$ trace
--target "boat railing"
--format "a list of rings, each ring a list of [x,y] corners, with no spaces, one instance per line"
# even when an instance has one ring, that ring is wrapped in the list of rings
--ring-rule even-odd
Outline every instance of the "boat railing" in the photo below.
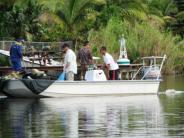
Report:
[[[160,76],[160,72],[159,74],[160,70],[160,65],[153,65],[151,66],[143,66],[143,69],[148,69],[144,74],[142,78],[140,79],[143,80],[147,77],[147,75],[153,70],[151,69],[157,70],[155,69],[159,69],[158,73],[155,75],[157,75],[156,78],[159,78]]]
[[[140,74],[144,69],[144,72],[146,69],[146,73],[145,71],[144,73],[144,74],[141,79],[142,80],[144,80],[147,76],[153,69],[159,71],[156,73],[156,77],[154,77],[154,79],[159,80],[159,79],[161,75],[161,71],[163,67],[164,62],[166,58],[166,55],[164,55],[164,58],[163,56],[161,64],[156,64],[152,65],[152,64],[148,66],[145,66],[143,63],[143,66],[141,66],[132,78],[132,80],[135,80],[137,78],[138,74]],[[155,60],[156,58],[155,56],[155,58],[153,57]]]
[[[137,71],[132,78],[132,80],[136,80],[135,79],[140,72],[142,71],[143,67],[142,65]]]
[[[161,71],[163,67],[163,65],[167,57],[168,56],[164,55],[161,65],[160,64],[159,76],[157,76],[157,80],[158,80],[160,75],[161,75]]]
[[[144,66],[140,67],[136,73],[132,78],[132,80],[136,80],[135,79],[138,75],[139,74],[142,72],[143,72],[143,70],[147,69],[145,73],[144,71],[144,74],[141,79],[142,80],[144,80],[148,74],[153,70],[151,69],[156,69],[157,68],[158,69],[159,67],[159,72],[160,72],[160,66],[162,65],[155,65],[157,66],[153,65],[151,66]],[[160,74],[160,73],[158,73],[156,77],[157,78],[159,78]]]

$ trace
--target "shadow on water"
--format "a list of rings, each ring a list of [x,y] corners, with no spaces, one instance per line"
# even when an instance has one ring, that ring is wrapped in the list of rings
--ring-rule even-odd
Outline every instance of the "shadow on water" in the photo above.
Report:
[[[142,96],[112,97],[85,97],[46,99],[7,99],[0,102],[0,137],[5,138],[16,137],[14,138],[29,137],[51,137],[55,138],[63,136],[64,137],[152,137],[179,136],[183,131],[181,125],[184,125],[183,112],[183,101],[180,106],[181,97],[175,97],[175,100],[170,97],[163,97],[167,95],[158,96],[154,95],[144,95]]]

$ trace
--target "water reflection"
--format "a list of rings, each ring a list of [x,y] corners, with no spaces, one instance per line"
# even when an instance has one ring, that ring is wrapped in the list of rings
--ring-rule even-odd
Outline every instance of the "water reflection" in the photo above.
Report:
[[[167,95],[160,95],[160,99],[161,107],[163,111],[164,121],[164,127],[167,129],[169,137],[170,136],[178,136],[183,137],[184,135],[184,117],[183,119],[184,113],[184,97],[184,93],[179,93],[181,94]]]
[[[0,135],[1,133],[0,137],[4,138],[8,137],[12,137],[19,138],[25,137],[25,123],[27,118],[26,118],[29,112],[29,109],[31,109],[31,104],[35,101],[31,100],[25,100],[21,99],[23,100],[6,100],[0,101],[1,105],[0,103]]]
[[[15,138],[28,137],[37,137],[54,138],[63,136],[64,137],[132,137],[130,136],[139,137],[147,137],[165,136],[169,135],[168,130],[164,128],[165,124],[165,120],[163,110],[163,106],[161,106],[159,98],[155,95],[146,95],[144,96],[114,97],[85,97],[77,98],[43,99],[38,100],[32,99],[8,99],[0,102],[0,137],[4,138],[15,137]]]

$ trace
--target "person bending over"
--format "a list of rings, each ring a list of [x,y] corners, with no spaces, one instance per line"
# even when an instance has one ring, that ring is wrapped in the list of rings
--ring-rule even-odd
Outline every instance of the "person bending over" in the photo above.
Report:
[[[100,52],[102,54],[105,65],[107,79],[110,80],[118,80],[118,76],[119,68],[118,64],[114,61],[113,57],[108,53],[106,51],[106,47],[101,47]]]

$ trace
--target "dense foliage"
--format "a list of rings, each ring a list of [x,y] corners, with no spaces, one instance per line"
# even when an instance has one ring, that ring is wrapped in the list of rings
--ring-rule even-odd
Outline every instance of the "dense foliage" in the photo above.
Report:
[[[118,57],[119,47],[118,41],[123,34],[127,41],[128,55],[132,62],[136,62],[141,56],[160,55],[167,54],[168,58],[166,68],[166,72],[171,72],[176,68],[183,69],[184,65],[183,58],[184,60],[184,43],[183,39],[184,35],[184,0],[51,0],[0,0],[0,38],[15,38],[21,36],[30,41],[55,41],[74,40],[75,48],[78,49],[82,41],[89,39],[93,47],[93,51],[94,55],[99,55],[99,46],[106,46],[116,58]]]

